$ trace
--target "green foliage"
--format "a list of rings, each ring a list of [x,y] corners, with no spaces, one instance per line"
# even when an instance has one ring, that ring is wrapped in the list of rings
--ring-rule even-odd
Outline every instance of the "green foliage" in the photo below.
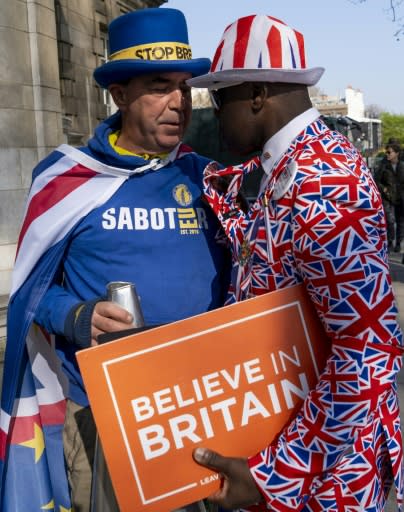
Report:
[[[380,115],[382,123],[382,136],[383,144],[386,144],[389,138],[394,138],[399,140],[401,145],[404,145],[404,115],[396,115],[385,112]]]

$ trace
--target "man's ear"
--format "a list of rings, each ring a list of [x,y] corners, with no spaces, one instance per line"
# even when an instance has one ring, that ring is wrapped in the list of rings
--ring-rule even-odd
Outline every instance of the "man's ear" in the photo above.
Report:
[[[118,108],[118,109],[122,110],[126,105],[127,101],[126,86],[122,84],[118,83],[114,83],[114,84],[109,85],[108,90],[112,97],[114,102]]]
[[[259,112],[263,107],[268,97],[268,90],[265,83],[261,82],[255,82],[251,84],[251,94],[252,108],[255,113]]]

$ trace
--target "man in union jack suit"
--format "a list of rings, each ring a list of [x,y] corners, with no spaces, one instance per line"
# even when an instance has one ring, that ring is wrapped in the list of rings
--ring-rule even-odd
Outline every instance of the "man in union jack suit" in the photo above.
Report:
[[[229,302],[242,300],[303,282],[331,341],[331,352],[317,385],[307,396],[300,411],[271,444],[247,460],[222,456],[205,448],[196,449],[194,455],[197,462],[219,472],[223,478],[223,486],[210,499],[227,509],[254,506],[275,511],[345,511],[383,511],[390,488],[394,482],[399,510],[403,499],[403,460],[396,378],[401,366],[403,348],[387,258],[386,226],[381,199],[370,173],[357,150],[340,134],[329,130],[310,103],[307,86],[316,84],[323,72],[323,68],[307,68],[303,35],[277,19],[263,15],[251,15],[238,20],[226,29],[218,47],[209,73],[189,81],[193,86],[209,88],[217,113],[221,134],[229,148],[240,153],[261,152],[260,156],[244,164],[221,170],[213,162],[205,170],[205,196],[222,223],[232,246],[233,270]],[[258,196],[246,213],[240,210],[235,199],[245,175],[256,170],[262,166],[263,176]],[[228,181],[230,185],[225,190],[219,183]]]
[[[210,59],[192,59],[185,18],[179,10],[154,8],[130,12],[113,20],[109,28],[110,60],[95,70],[95,78],[99,85],[109,90],[119,111],[100,124],[86,146],[78,149],[62,144],[35,168],[20,238],[10,301],[0,423],[0,512],[30,512],[44,510],[59,512],[89,512],[95,430],[86,392],[75,355],[78,350],[96,344],[98,334],[130,328],[132,319],[128,312],[104,298],[108,281],[130,281],[136,284],[147,325],[167,323],[210,310],[223,304],[228,285],[224,277],[229,266],[229,250],[217,236],[220,225],[215,215],[201,198],[203,170],[209,161],[180,143],[192,111],[191,92],[185,80],[209,71]]]

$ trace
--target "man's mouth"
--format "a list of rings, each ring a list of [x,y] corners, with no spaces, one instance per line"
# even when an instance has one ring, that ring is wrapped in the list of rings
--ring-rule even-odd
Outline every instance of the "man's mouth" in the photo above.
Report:
[[[180,121],[164,121],[160,124],[166,125],[173,126],[182,126],[182,122]]]

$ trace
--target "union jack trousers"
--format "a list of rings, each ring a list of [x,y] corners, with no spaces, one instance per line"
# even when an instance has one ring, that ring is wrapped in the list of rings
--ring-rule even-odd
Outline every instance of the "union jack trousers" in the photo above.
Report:
[[[383,511],[390,488],[394,480],[399,511],[403,500],[403,456],[396,377],[402,363],[402,333],[397,321],[397,310],[388,266],[385,218],[380,197],[372,177],[361,156],[345,137],[331,130],[318,118],[306,127],[293,141],[273,166],[266,184],[246,214],[238,208],[236,198],[244,176],[257,168],[261,161],[258,157],[245,164],[220,170],[213,161],[205,170],[205,195],[222,224],[232,247],[233,259],[232,285],[229,294],[229,303],[300,283],[304,284],[331,341],[331,352],[317,385],[307,396],[300,411],[271,444],[249,459],[250,470],[266,501],[266,508],[273,511],[336,512]],[[226,192],[217,191],[214,184],[221,176],[234,175]],[[279,194],[279,185],[292,168],[294,176],[286,190]]]

